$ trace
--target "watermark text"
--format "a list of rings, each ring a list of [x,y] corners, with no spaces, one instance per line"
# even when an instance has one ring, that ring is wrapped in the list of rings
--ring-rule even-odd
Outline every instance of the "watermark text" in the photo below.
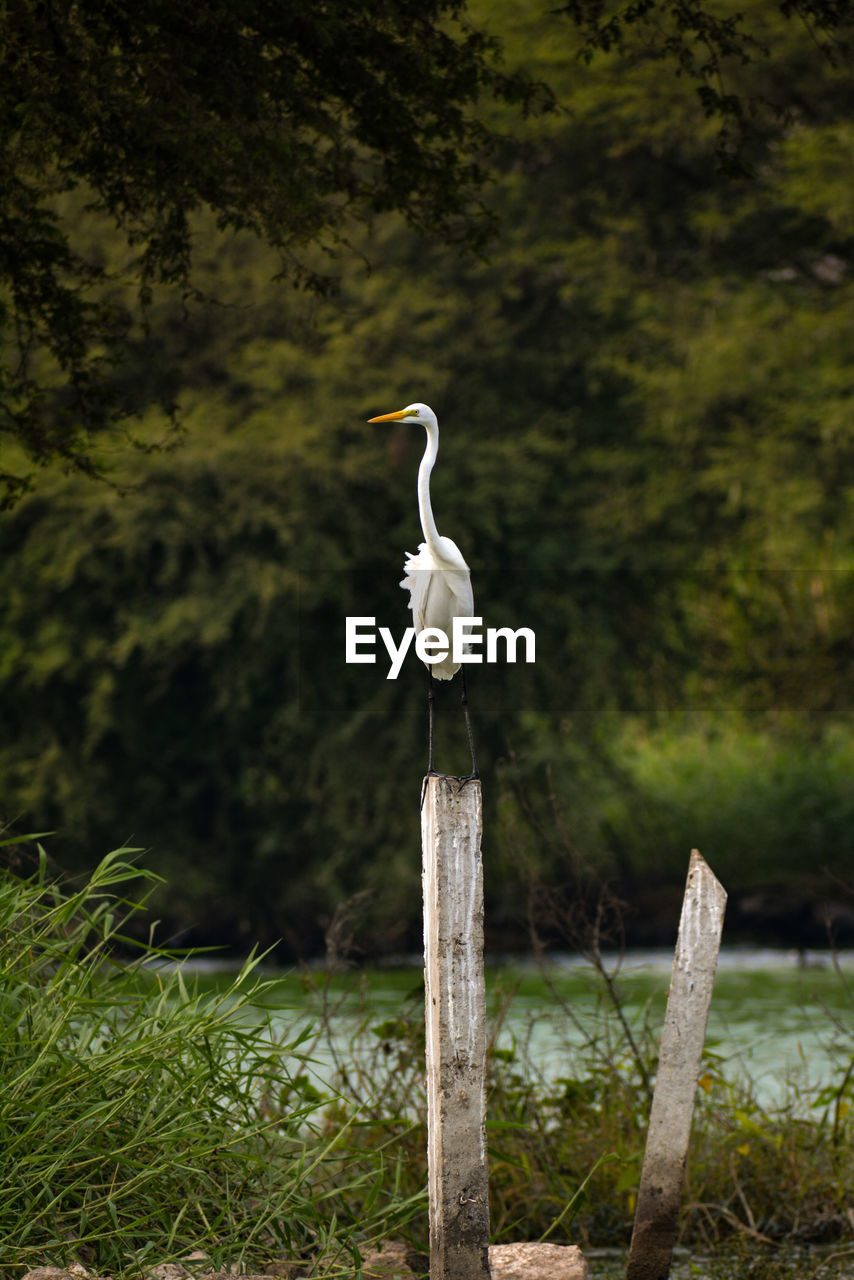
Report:
[[[524,643],[524,661],[532,664],[535,660],[536,637],[533,629],[522,627],[515,630],[507,627],[485,629],[485,655],[483,638],[481,617],[454,617],[451,638],[441,628],[426,628],[417,633],[413,627],[407,628],[397,644],[389,628],[379,626],[378,634],[385,647],[390,663],[387,679],[396,679],[413,641],[416,657],[429,666],[438,663],[450,655],[454,663],[466,664],[495,663],[502,660],[511,663],[516,663],[518,642]],[[376,618],[366,616],[347,616],[345,631],[345,659],[347,663],[375,664],[377,660],[375,649],[377,639]],[[499,656],[499,644],[503,645],[503,658]]]

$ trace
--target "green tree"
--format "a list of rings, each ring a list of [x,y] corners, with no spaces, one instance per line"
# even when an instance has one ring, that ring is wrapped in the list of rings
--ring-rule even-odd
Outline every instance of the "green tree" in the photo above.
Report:
[[[459,0],[389,0],[376,7],[345,0],[275,6],[252,0],[240,4],[57,2],[22,0],[0,13],[0,329],[4,346],[0,375],[0,433],[18,443],[27,462],[55,459],[92,471],[99,464],[88,438],[140,406],[113,377],[140,318],[114,286],[117,270],[136,286],[143,307],[160,283],[190,290],[195,212],[209,208],[220,228],[251,229],[276,249],[279,271],[297,282],[321,288],[329,282],[330,266],[303,254],[307,246],[319,246],[333,260],[356,222],[380,211],[397,208],[411,226],[466,245],[481,245],[492,221],[480,198],[489,133],[472,109],[479,97],[494,95],[527,106],[538,91],[523,77],[500,70],[494,42],[468,24]],[[82,252],[71,221],[57,216],[56,197],[71,192],[119,228],[128,244],[123,263]],[[4,480],[12,495],[25,485],[24,472],[6,465]]]
[[[844,67],[852,49],[852,8],[849,0],[762,0],[737,8],[708,4],[700,0],[633,0],[621,5],[602,0],[565,0],[554,12],[570,19],[584,38],[580,56],[589,63],[598,53],[616,50],[629,58],[651,59],[668,64],[667,69],[693,82],[705,115],[718,121],[716,153],[723,170],[732,175],[751,173],[759,149],[782,120],[791,120],[794,112],[810,108],[809,93],[783,76],[754,77],[751,65],[757,62],[773,67],[779,56],[781,16],[797,27],[797,42],[820,53],[832,67]]]
[[[646,739],[678,719],[749,724],[759,745],[785,734],[819,743],[854,697],[849,639],[854,622],[854,470],[848,357],[854,300],[849,81],[779,16],[772,29],[775,58],[742,67],[746,92],[764,95],[768,80],[796,82],[811,111],[768,132],[753,180],[721,183],[714,164],[718,122],[655,59],[614,49],[584,65],[556,17],[550,25],[496,0],[490,6],[510,60],[551,81],[568,110],[537,117],[499,149],[492,202],[504,228],[488,259],[457,256],[415,237],[396,215],[376,219],[352,245],[375,269],[344,263],[334,299],[277,290],[275,256],[257,237],[204,235],[199,245],[199,289],[222,300],[185,312],[156,290],[148,319],[189,438],[180,452],[140,464],[130,493],[53,478],[5,517],[0,534],[0,674],[3,680],[0,769],[2,815],[63,832],[54,847],[65,862],[132,832],[157,858],[196,919],[225,909],[276,936],[299,918],[313,923],[355,889],[376,888],[375,935],[393,947],[398,926],[419,918],[417,829],[400,793],[408,776],[416,790],[424,760],[424,671],[412,661],[394,684],[377,668],[343,665],[343,617],[368,613],[398,633],[407,620],[399,582],[402,553],[419,542],[413,485],[423,441],[413,430],[365,427],[364,418],[416,398],[432,402],[442,422],[442,449],[432,486],[441,529],[456,539],[472,565],[476,604],[489,625],[533,625],[538,635],[537,665],[473,672],[472,699],[484,774],[509,754],[538,814],[548,809],[545,767],[572,814],[572,838],[630,885],[633,868],[660,866],[665,832],[674,788],[659,785],[655,806],[640,791],[654,771],[635,766]],[[508,856],[501,866],[496,808],[490,812],[490,921],[515,910],[520,897],[511,794],[501,797]],[[440,707],[441,768],[466,765],[453,684]],[[165,378],[137,355],[125,373],[137,391]],[[554,847],[537,835],[531,853],[548,863]],[[79,223],[81,240],[98,243],[97,225]],[[505,107],[491,126],[508,131]]]
[[[60,462],[94,473],[102,467],[97,437],[146,408],[144,389],[116,373],[146,336],[145,305],[161,284],[191,295],[197,211],[212,210],[219,228],[253,230],[277,250],[276,271],[301,284],[328,288],[355,224],[380,211],[398,209],[412,227],[470,247],[482,247],[495,222],[483,198],[487,154],[496,141],[488,104],[503,100],[524,108],[552,103],[545,86],[501,69],[498,40],[471,26],[462,0],[391,0],[367,9],[351,0],[272,7],[255,0],[207,5],[57,3],[23,0],[0,13],[0,338],[0,436],[13,443],[0,467],[0,496],[8,503],[32,481],[32,463]],[[615,9],[599,0],[574,0],[560,8],[583,38],[555,30],[555,36],[584,59],[618,47],[630,56],[661,58],[696,81],[705,114],[723,119],[717,150],[734,170],[753,157],[758,103],[769,104],[776,117],[800,105],[789,90],[763,94],[741,87],[738,66],[776,56],[768,37],[768,3],[723,16],[698,0],[641,0]],[[843,0],[784,0],[782,13],[801,20],[829,58],[844,54],[851,7]],[[123,255],[83,252],[75,226],[83,208],[101,213],[105,238],[117,227],[127,243]],[[168,422],[175,407],[166,393],[159,402]]]

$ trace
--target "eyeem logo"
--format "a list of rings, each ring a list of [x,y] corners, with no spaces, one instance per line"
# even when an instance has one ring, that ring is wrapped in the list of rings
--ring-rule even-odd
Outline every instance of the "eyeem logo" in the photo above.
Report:
[[[526,663],[535,662],[535,632],[529,628],[487,628],[485,654],[470,651],[483,644],[483,635],[472,629],[481,627],[482,617],[454,617],[451,641],[440,628],[426,628],[416,634],[414,627],[406,628],[398,646],[389,628],[379,627],[379,633],[391,662],[386,679],[396,679],[414,638],[416,656],[427,665],[438,663],[450,654],[454,662],[474,664],[499,662],[498,641],[504,641],[504,661],[516,663],[517,642],[521,638],[524,642]],[[347,616],[345,662],[372,664],[376,662],[376,653],[366,651],[376,645],[375,617]]]

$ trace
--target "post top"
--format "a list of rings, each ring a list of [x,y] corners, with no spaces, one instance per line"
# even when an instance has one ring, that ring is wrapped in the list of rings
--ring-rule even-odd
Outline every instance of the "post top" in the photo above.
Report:
[[[482,790],[480,777],[450,775],[433,773],[423,776],[421,792],[422,800],[430,793],[437,795],[451,795],[462,798],[466,793],[480,796]]]

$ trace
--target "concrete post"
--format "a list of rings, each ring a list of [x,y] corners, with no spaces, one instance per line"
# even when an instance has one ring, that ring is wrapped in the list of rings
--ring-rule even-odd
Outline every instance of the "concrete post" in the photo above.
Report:
[[[425,779],[422,818],[427,1073],[430,1248],[430,1280],[489,1280],[489,1234],[488,1181],[485,1127],[485,1075],[486,1029],[483,953],[483,890],[481,848],[482,818],[480,782],[432,775]]]
[[[719,949],[727,894],[697,850],[692,850],[672,974],[626,1276],[626,1280],[667,1280],[677,1231],[677,1217],[682,1191],[695,1096]]]

